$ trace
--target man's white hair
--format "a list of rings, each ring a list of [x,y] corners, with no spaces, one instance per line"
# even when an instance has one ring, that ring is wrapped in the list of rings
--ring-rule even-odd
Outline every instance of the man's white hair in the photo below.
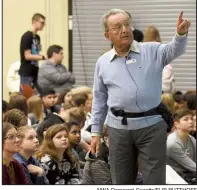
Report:
[[[103,29],[105,32],[108,31],[108,19],[111,15],[115,15],[121,13],[125,15],[130,20],[129,16],[128,16],[127,12],[123,11],[125,10],[119,9],[110,9],[109,11],[102,16],[101,21],[101,25]]]

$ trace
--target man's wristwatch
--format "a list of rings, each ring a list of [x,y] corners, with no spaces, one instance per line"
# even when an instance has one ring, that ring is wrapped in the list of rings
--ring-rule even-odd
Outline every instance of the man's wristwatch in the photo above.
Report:
[[[45,60],[45,56],[42,56],[42,60]]]

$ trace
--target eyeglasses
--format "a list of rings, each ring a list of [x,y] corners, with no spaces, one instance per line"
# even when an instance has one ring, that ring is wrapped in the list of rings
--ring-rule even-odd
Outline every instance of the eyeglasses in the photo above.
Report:
[[[11,141],[15,141],[17,139],[15,138],[21,139],[21,138],[20,134],[15,134],[17,135],[9,135],[6,137],[4,138],[10,140]]]
[[[131,23],[128,21],[123,22],[122,24],[118,23],[115,27],[108,30],[108,31],[113,30],[116,32],[118,32],[122,30],[124,25],[125,28],[127,28],[131,27]]]

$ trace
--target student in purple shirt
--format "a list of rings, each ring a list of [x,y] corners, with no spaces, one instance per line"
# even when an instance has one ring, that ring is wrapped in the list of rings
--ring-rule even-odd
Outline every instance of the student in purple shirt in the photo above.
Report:
[[[20,148],[19,143],[20,145],[20,137],[18,134],[17,130],[12,124],[8,123],[3,123],[2,135],[3,143],[3,157],[2,176],[2,183],[3,185],[16,184],[29,184],[29,182],[26,177],[25,174],[25,173],[22,167],[17,160],[14,159],[13,156],[16,152],[18,152]]]

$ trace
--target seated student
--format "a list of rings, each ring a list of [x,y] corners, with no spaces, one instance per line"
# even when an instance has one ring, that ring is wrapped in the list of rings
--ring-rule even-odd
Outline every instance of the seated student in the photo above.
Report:
[[[58,97],[57,104],[62,106],[63,107],[69,108],[73,105],[71,105],[72,94],[71,90],[65,90],[61,92],[60,93]]]
[[[31,125],[37,124],[41,122],[43,119],[44,118],[43,107],[42,99],[39,96],[35,95],[31,97],[27,100],[28,112],[28,117],[31,121]]]
[[[22,111],[22,113],[23,111],[25,115],[28,116],[28,108],[27,104],[26,97],[20,94],[16,93],[12,93],[10,96],[9,105],[8,103],[8,108],[9,110],[14,109],[18,109]],[[31,121],[28,117],[28,125],[31,125]]]
[[[109,153],[109,149],[105,142],[103,138],[101,138],[100,150],[98,155],[92,154],[89,152],[87,153],[85,158],[86,160],[83,172],[82,184],[90,185],[99,184],[112,184],[111,176],[109,168],[108,159]]]
[[[42,142],[47,130],[53,125],[56,124],[62,124],[66,122],[73,121],[77,123],[81,123],[79,125],[81,129],[81,125],[82,127],[85,119],[85,115],[84,111],[80,108],[75,107],[68,110],[65,110],[61,107],[60,106],[59,113],[54,114],[48,114],[47,118],[38,126],[37,131],[39,142],[42,143]],[[81,140],[78,145],[77,151],[82,155],[82,159],[80,159],[80,164],[81,168],[83,168],[85,159],[85,155],[88,150],[89,152],[90,147],[87,143],[82,140]]]
[[[56,112],[54,113],[48,114],[48,116],[44,119],[46,120],[50,119],[57,120],[61,123],[63,123],[71,121],[75,121],[79,123],[80,127],[83,127],[85,120],[85,114],[82,108],[74,107],[67,110],[63,110],[65,109],[58,105],[56,105]],[[84,149],[88,151],[90,148],[90,147],[86,142],[81,140],[79,145]]]
[[[85,92],[81,91],[83,92],[79,92],[75,94],[74,94],[71,101],[73,105],[79,107],[83,109],[86,115],[86,120],[83,127],[82,126],[81,132],[81,136],[83,140],[90,144],[92,137],[91,138],[91,133],[86,130],[91,124],[91,114],[92,98],[92,93],[91,91]]]
[[[88,100],[88,96],[84,93],[80,93],[72,95],[71,104],[75,107],[79,107],[83,109],[86,114],[87,114],[88,110],[87,105],[86,107],[86,103]]]
[[[73,121],[72,123],[72,121],[67,123],[68,135],[68,143],[69,141],[68,149],[71,151],[73,156],[76,161],[77,169],[78,175],[79,173],[80,178],[82,178],[82,174],[80,169],[80,165],[79,156],[77,152],[76,152],[74,148],[80,143],[81,137],[81,131],[80,127],[78,123]]]
[[[193,121],[193,129],[191,133],[191,134],[196,140],[196,111],[197,110],[193,111],[193,119],[192,117]]]
[[[7,122],[8,122],[17,127],[18,128],[22,126],[28,125],[27,124],[28,120],[26,115],[21,110],[17,109],[12,109],[8,111],[7,111],[5,115],[4,116],[4,120],[2,121]]]
[[[50,127],[47,131],[42,144],[39,150],[36,154],[36,156],[45,172],[46,176],[45,181],[46,184],[78,184],[80,183],[79,179],[79,175],[76,174],[76,164],[75,160],[72,159],[71,153],[68,148],[68,134],[66,126],[66,124],[58,124]]]
[[[194,110],[196,110],[196,91],[194,90],[190,90],[188,91],[184,94],[184,98],[185,102],[187,108],[193,111]]]
[[[3,123],[2,128],[2,140],[3,144],[2,149],[3,160],[2,171],[2,183],[3,185],[16,184],[30,184],[25,175],[23,168],[18,161],[13,158],[13,155],[20,150],[20,137],[17,131],[17,130],[12,124],[8,123]]]
[[[181,108],[185,108],[184,94],[180,91],[176,91],[173,95],[174,101],[175,99],[174,109],[177,110]]]
[[[21,95],[17,95],[15,92],[15,94],[11,94],[10,97],[8,107],[9,110],[14,109],[18,109],[24,112],[26,116],[28,115],[28,111],[27,102],[25,96]]]
[[[177,110],[174,115],[174,123],[176,130],[168,136],[167,141],[167,164],[169,165],[189,184],[195,183],[196,169],[196,142],[195,138],[190,135],[189,135],[193,128],[192,113],[189,109],[183,108],[178,110]]]
[[[48,115],[43,119],[45,120],[52,119],[62,121],[60,122],[65,123],[66,121],[67,116],[66,111],[63,107],[59,105],[55,105],[53,109],[53,112],[52,113],[48,113]]]
[[[8,111],[8,102],[4,100],[2,100],[2,119],[4,120],[5,113]]]
[[[55,90],[51,88],[44,88],[46,89],[42,89],[40,95],[43,103],[45,118],[49,113],[53,113],[54,112],[54,108],[56,104],[57,95],[56,94]]]
[[[33,157],[34,153],[38,150],[39,146],[39,142],[37,138],[37,134],[35,130],[31,127],[27,126],[23,126],[18,129],[18,132],[21,138],[20,151],[14,154],[14,158],[21,164],[25,172],[26,176],[30,183],[31,184],[35,184],[39,185],[44,184],[44,171],[40,166],[39,162]]]
[[[81,87],[74,88],[71,90],[72,94],[72,100],[71,100],[74,105],[78,107],[82,107],[86,114],[90,114],[91,113],[92,103],[93,96],[92,89],[88,87],[83,86]]]
[[[61,117],[60,119],[56,118],[49,118],[45,120],[40,123],[37,129],[37,132],[39,143],[42,144],[42,142],[46,133],[47,129],[56,124],[62,124],[65,122],[61,120]]]
[[[78,123],[81,129],[83,128],[85,121],[86,118],[85,113],[82,108],[76,107],[72,107],[74,108],[71,108],[67,110],[66,111],[67,118],[67,122],[72,121],[74,121]],[[82,139],[81,140],[78,147],[80,146],[80,150],[76,152],[80,153],[78,152],[80,151],[84,151],[82,150],[89,151],[90,149],[90,145],[87,143]]]
[[[109,147],[108,134],[108,126],[106,125],[104,125],[104,129],[103,134],[101,140],[100,151],[97,157],[94,157],[97,155],[92,155],[89,151],[86,155],[85,160],[86,160],[83,173],[82,184],[87,184],[91,185],[96,184],[110,184],[112,183],[111,178],[108,161],[109,154],[109,150],[108,145]],[[137,174],[136,183],[136,185],[141,185],[143,181],[142,180],[142,175],[139,171]],[[88,130],[92,131],[91,130],[91,125],[90,127]]]

